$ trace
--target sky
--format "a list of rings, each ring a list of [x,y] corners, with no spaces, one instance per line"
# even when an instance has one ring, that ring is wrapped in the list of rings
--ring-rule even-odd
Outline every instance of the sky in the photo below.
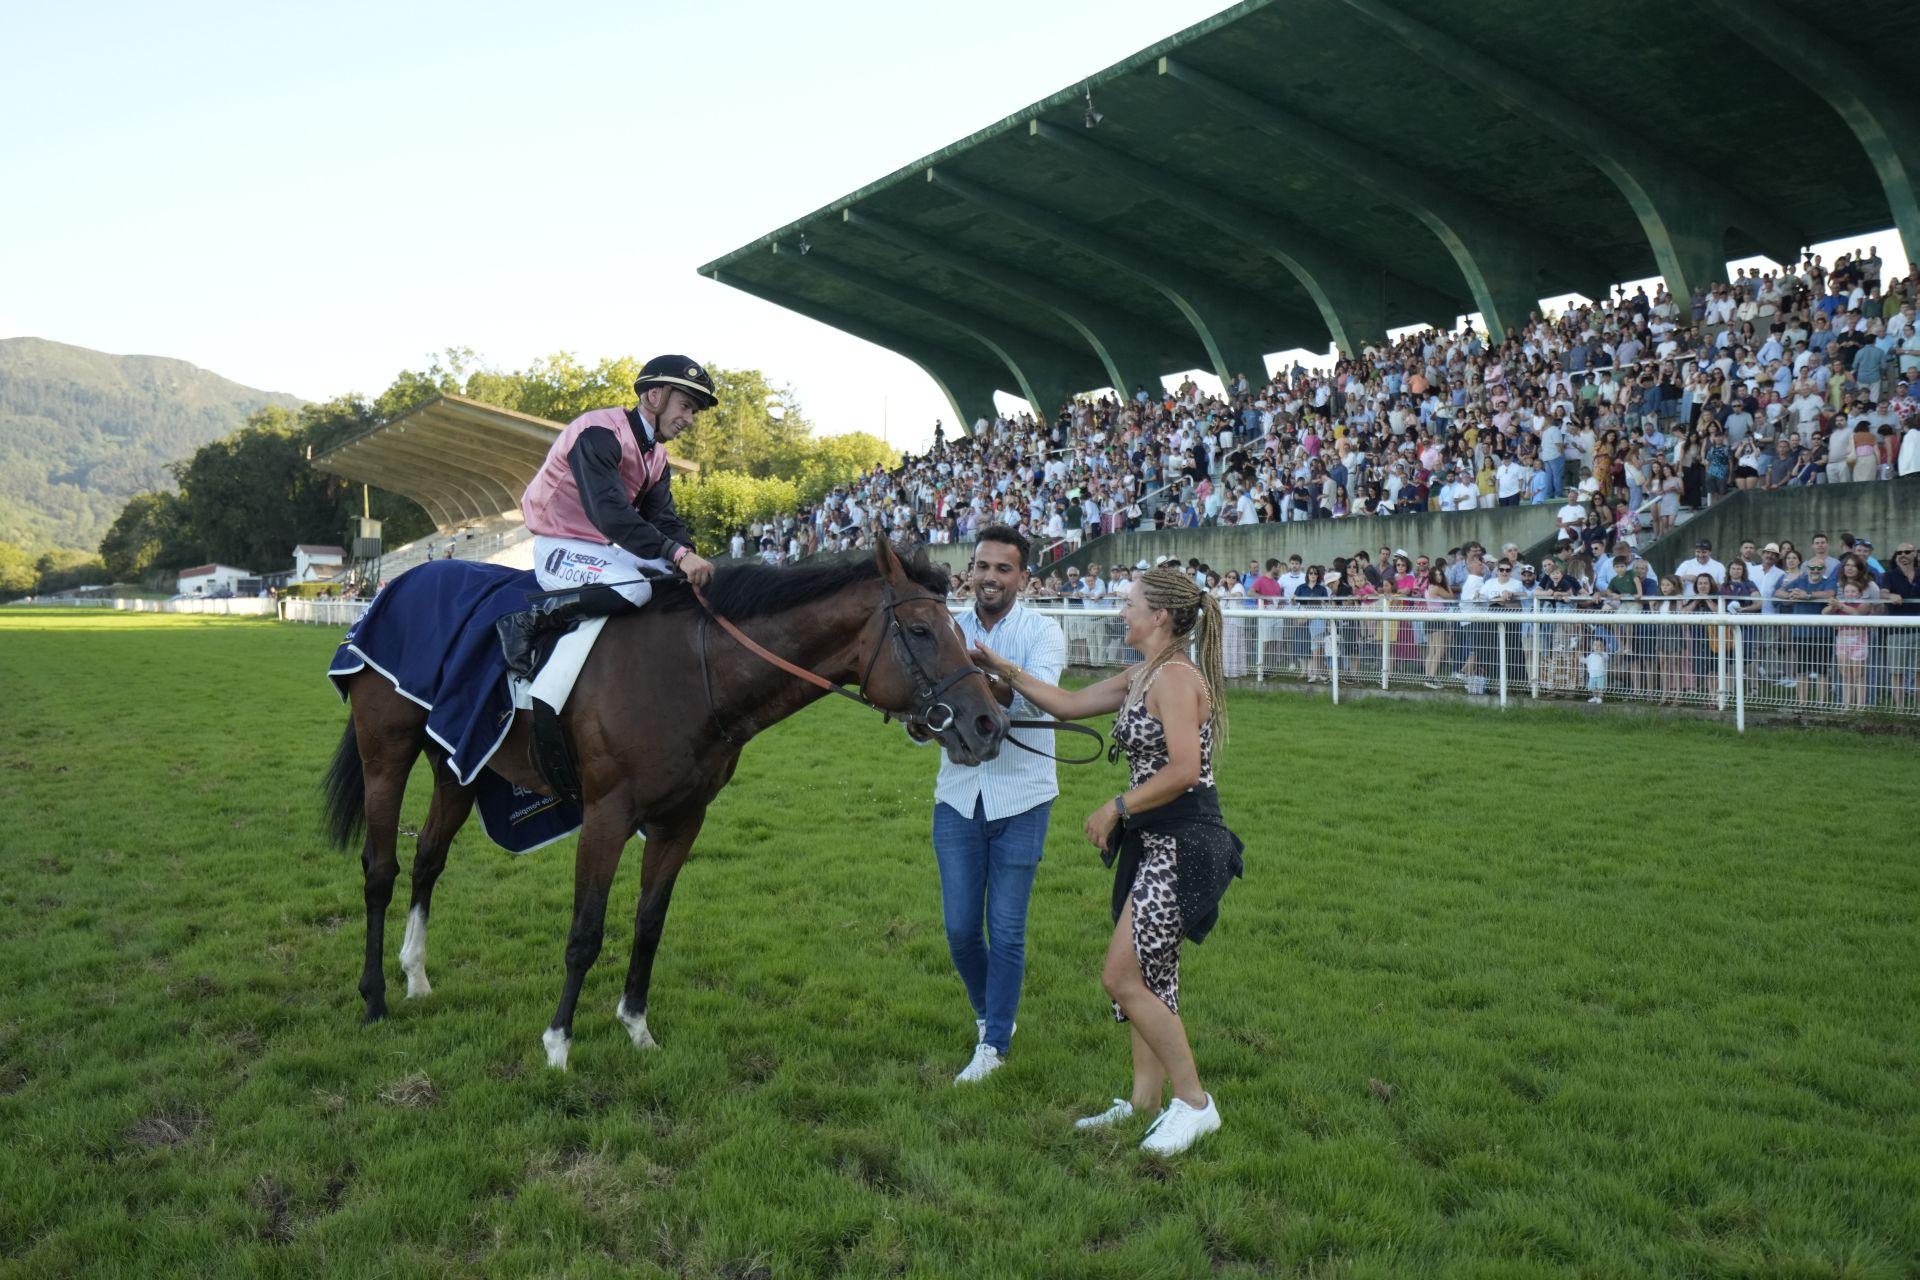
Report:
[[[565,350],[585,360],[677,352],[721,367],[758,368],[789,387],[821,432],[867,430],[902,448],[923,448],[950,409],[930,379],[905,358],[697,275],[695,268],[1219,10],[1218,0],[971,0],[956,23],[951,7],[843,0],[827,5],[716,2],[669,6],[646,0],[625,4],[1,5],[0,156],[0,337],[32,335],[102,350],[178,357],[248,385],[318,400],[353,391],[371,394],[447,347],[469,347],[500,369]],[[1891,270],[1905,270],[1897,236],[1877,237]]]
[[[0,337],[32,335],[106,351],[178,357],[245,384],[314,399],[384,389],[395,373],[459,345],[506,369],[564,349],[585,359],[678,352],[721,367],[756,367],[789,386],[820,431],[869,430],[902,447],[923,446],[950,409],[928,376],[900,356],[697,275],[695,268],[1219,10],[1218,0],[973,0],[964,8],[875,2],[658,4],[1,4],[0,194]]]

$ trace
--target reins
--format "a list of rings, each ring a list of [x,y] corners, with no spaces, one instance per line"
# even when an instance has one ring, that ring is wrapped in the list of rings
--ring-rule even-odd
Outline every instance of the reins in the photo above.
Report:
[[[714,610],[699,587],[686,580],[692,595],[704,611],[698,647],[703,691],[711,720],[723,740],[734,746],[745,745],[730,734],[719,719],[707,658],[705,622],[709,619],[733,640],[762,661],[825,692],[836,694],[881,714],[885,722],[898,714],[875,704],[863,694],[880,656],[881,646],[876,645],[860,681],[860,692],[855,692],[779,656],[752,639],[732,621]],[[937,735],[953,727],[953,708],[938,700],[945,691],[967,676],[984,673],[970,662],[936,682],[925,670],[905,638],[896,611],[902,604],[929,601],[945,605],[944,599],[929,593],[902,598],[895,597],[891,582],[882,581],[886,596],[879,610],[886,615],[885,642],[898,646],[898,656],[914,683],[918,722]],[[1031,754],[1069,765],[1095,764],[1105,752],[1105,738],[1089,726],[1054,720],[1010,719],[1008,729],[1065,731],[1092,737],[1097,743],[1093,754],[1085,758],[1061,757],[1031,746],[1008,734],[1003,741]],[[675,571],[604,585],[612,587],[685,576]],[[571,589],[539,593],[529,598],[567,594]],[[936,723],[934,715],[944,711],[945,719]]]
[[[1052,720],[1011,719],[1003,741],[1027,752],[1061,763],[1077,765],[1096,763],[1105,750],[1105,739],[1098,731],[1087,726]],[[937,735],[953,726],[953,710],[945,703],[936,700],[952,685],[972,674],[984,674],[970,662],[936,683],[927,675],[904,638],[896,612],[900,605],[920,601],[946,602],[930,593],[901,599],[894,598],[891,583],[883,583],[887,596],[881,607],[887,618],[887,641],[898,645],[905,664],[916,685],[916,699],[928,714],[919,721]],[[688,584],[706,616],[743,647],[767,663],[814,686],[846,698],[881,714],[885,722],[896,714],[873,703],[862,693],[853,692],[771,652],[743,632],[734,622],[714,611],[697,585]],[[1095,753],[1085,758],[1060,757],[1031,746],[1012,736],[1012,729],[1048,729],[1081,734],[1095,738]],[[878,661],[881,646],[876,645],[859,684],[863,691]],[[710,710],[715,706],[707,676],[704,635],[701,647],[702,673]],[[946,712],[944,722],[936,723],[931,714],[937,711]],[[733,739],[722,729],[722,736],[732,743]]]

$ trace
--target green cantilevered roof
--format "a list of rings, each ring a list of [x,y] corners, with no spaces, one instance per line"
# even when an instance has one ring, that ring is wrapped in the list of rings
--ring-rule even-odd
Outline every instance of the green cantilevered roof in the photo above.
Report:
[[[702,274],[906,355],[938,382],[964,423],[991,412],[993,391],[1007,390],[1049,413],[1072,393],[1109,384],[1126,390],[1182,368],[1261,377],[1265,352],[1355,346],[1394,327],[1481,312],[1496,332],[1520,324],[1541,297],[1575,291],[1599,298],[1611,283],[1660,273],[1679,297],[1724,274],[1727,259],[1758,252],[1786,261],[1808,242],[1896,225],[1911,252],[1920,251],[1920,114],[1908,69],[1880,59],[1920,38],[1920,6],[1895,0],[1699,0],[1691,4],[1630,0],[1248,0],[700,268]]]

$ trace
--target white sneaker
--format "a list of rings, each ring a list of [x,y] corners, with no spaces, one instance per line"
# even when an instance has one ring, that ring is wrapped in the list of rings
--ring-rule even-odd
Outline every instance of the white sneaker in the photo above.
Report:
[[[1204,1135],[1220,1128],[1222,1124],[1217,1106],[1209,1094],[1205,1109],[1197,1109],[1175,1097],[1154,1123],[1141,1144],[1141,1149],[1158,1155],[1174,1155],[1185,1151]]]
[[[991,1046],[981,1042],[976,1047],[974,1054],[968,1065],[957,1074],[954,1080],[955,1085],[974,1083],[981,1081],[1004,1064],[1005,1060],[1000,1053]]]
[[[977,1036],[976,1043],[984,1041],[985,1019],[976,1019]],[[1018,1024],[1016,1022],[1012,1024],[1009,1034],[1009,1039],[1015,1033],[1017,1033]]]
[[[1115,1098],[1111,1107],[1100,1114],[1079,1119],[1074,1122],[1074,1128],[1081,1130],[1091,1130],[1104,1128],[1116,1125],[1130,1118],[1135,1112],[1130,1100]]]
[[[1591,704],[1598,705],[1603,703],[1603,698],[1597,695],[1590,697],[1587,701]]]

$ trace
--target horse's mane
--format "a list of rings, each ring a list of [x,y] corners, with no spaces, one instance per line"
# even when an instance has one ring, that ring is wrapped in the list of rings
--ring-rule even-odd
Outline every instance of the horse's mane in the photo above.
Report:
[[[796,566],[742,565],[717,569],[703,593],[714,611],[723,617],[742,619],[779,613],[833,594],[856,583],[878,578],[878,569],[870,553],[853,553]],[[900,559],[905,573],[912,581],[944,598],[950,587],[948,572],[921,553]],[[687,583],[677,578],[656,584],[655,607],[670,611],[692,607],[696,603]]]

